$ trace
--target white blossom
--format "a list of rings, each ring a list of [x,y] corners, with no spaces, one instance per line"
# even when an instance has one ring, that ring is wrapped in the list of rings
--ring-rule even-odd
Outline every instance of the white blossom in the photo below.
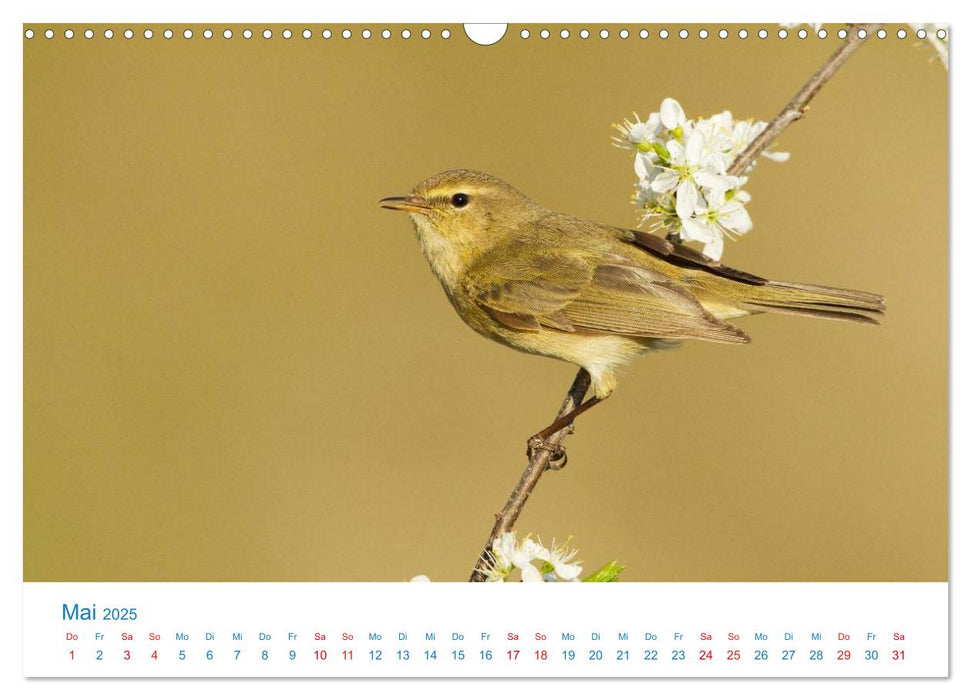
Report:
[[[582,569],[579,563],[569,563],[575,558],[578,553],[576,549],[567,549],[568,542],[556,547],[555,540],[549,550],[544,550],[546,555],[543,560],[550,564],[553,568],[553,573],[561,579],[568,581],[577,581]]]
[[[518,569],[522,582],[538,582],[564,580],[576,581],[583,568],[578,564],[569,562],[577,555],[576,550],[567,550],[563,547],[555,548],[551,551],[528,535],[518,542],[515,533],[508,532],[493,540],[489,563],[480,570],[485,576],[487,582],[505,582]]]
[[[732,239],[751,230],[752,223],[745,207],[751,197],[742,190],[755,163],[748,166],[742,176],[728,175],[729,166],[767,126],[767,122],[734,119],[728,110],[704,119],[690,120],[679,103],[672,98],[664,98],[659,109],[642,122],[637,116],[616,126],[622,136],[613,138],[616,145],[634,151],[634,170],[638,179],[633,200],[644,211],[643,222],[650,222],[652,229],[662,228],[686,241],[703,243],[705,255],[720,260],[726,237]],[[765,149],[761,155],[775,162],[788,161],[789,153]]]

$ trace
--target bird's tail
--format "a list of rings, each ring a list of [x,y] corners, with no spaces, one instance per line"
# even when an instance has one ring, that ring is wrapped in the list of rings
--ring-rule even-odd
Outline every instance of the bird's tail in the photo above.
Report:
[[[772,281],[760,285],[746,285],[741,306],[752,313],[767,312],[787,313],[875,324],[879,324],[879,318],[885,310],[884,296],[866,292],[815,285]]]

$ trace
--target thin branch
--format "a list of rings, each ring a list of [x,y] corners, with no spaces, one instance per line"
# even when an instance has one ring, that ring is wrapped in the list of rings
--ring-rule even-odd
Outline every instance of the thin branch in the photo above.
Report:
[[[541,447],[534,451],[525,470],[502,510],[496,516],[494,525],[484,548],[477,561],[469,582],[481,582],[485,580],[483,569],[489,564],[493,541],[504,533],[510,530],[518,518],[529,496],[544,472],[549,466],[553,449],[561,443],[571,429],[568,426],[549,437],[546,442],[549,447]],[[592,379],[585,369],[581,369],[577,374],[556,416],[556,420],[565,415],[583,401]]]
[[[778,136],[789,125],[802,117],[808,108],[808,104],[815,95],[865,40],[857,33],[863,28],[866,38],[879,28],[879,24],[847,25],[848,37],[784,108],[731,164],[728,173],[734,175],[741,174]],[[501,511],[496,515],[495,522],[485,546],[476,563],[469,582],[481,582],[486,580],[482,570],[491,562],[492,542],[513,527],[530,495],[544,472],[549,466],[553,448],[558,447],[572,428],[568,426],[547,439],[549,447],[539,448],[533,452],[528,465]],[[557,414],[557,419],[565,415],[583,401],[590,384],[590,375],[582,368],[576,376]]]
[[[784,108],[748,146],[733,161],[727,172],[731,175],[739,175],[793,122],[803,117],[811,100],[845,62],[862,44],[865,40],[879,28],[879,23],[865,25],[847,25],[848,36],[846,40],[826,61],[821,67],[802,87]],[[860,30],[865,31],[864,38],[859,37]]]

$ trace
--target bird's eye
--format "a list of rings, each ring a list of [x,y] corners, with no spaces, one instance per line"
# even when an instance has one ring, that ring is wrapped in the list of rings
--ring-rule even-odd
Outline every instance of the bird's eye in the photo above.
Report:
[[[469,202],[469,196],[464,193],[457,193],[452,196],[451,201],[452,205],[457,208],[462,208],[466,206]]]

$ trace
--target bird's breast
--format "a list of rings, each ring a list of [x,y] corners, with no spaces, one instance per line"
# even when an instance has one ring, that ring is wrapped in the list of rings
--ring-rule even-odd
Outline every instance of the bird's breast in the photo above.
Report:
[[[458,247],[444,236],[422,215],[412,214],[411,217],[415,225],[416,233],[420,247],[433,272],[451,296],[461,283],[462,275],[467,266],[467,262]]]

